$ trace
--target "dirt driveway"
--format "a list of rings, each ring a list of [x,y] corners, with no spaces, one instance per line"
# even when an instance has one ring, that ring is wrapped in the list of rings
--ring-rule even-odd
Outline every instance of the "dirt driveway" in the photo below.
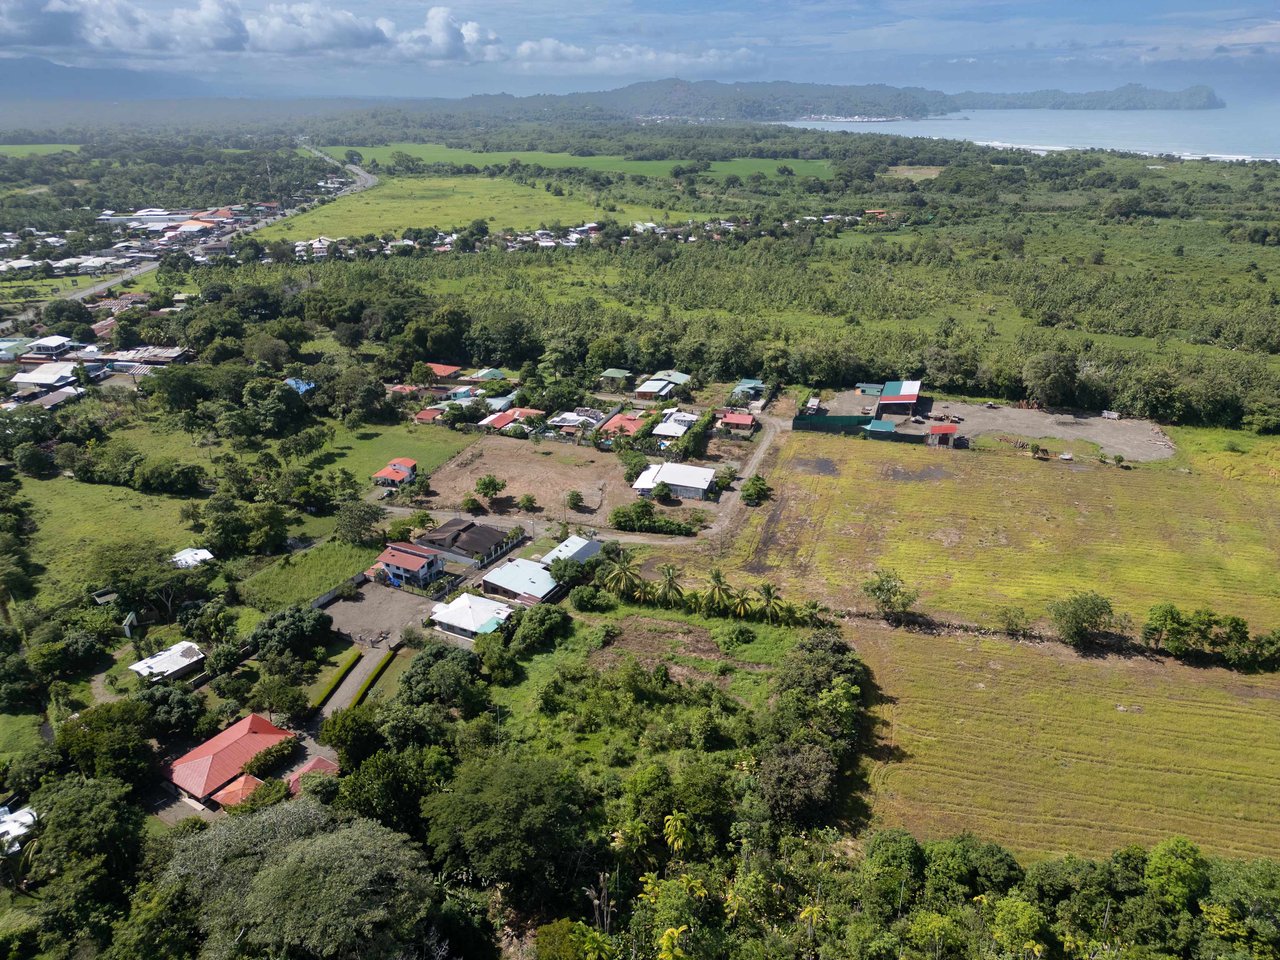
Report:
[[[1173,444],[1154,422],[1140,419],[1107,420],[1097,414],[1083,414],[1067,412],[1052,412],[1004,407],[989,409],[980,405],[948,401],[934,401],[932,413],[947,413],[964,417],[960,432],[971,437],[983,434],[1006,434],[1036,439],[1082,440],[1097,443],[1107,455],[1121,454],[1126,460],[1137,462],[1168,459],[1175,453]]]

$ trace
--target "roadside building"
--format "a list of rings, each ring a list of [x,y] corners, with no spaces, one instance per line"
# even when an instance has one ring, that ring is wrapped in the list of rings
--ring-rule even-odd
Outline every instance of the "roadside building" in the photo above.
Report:
[[[375,569],[381,569],[395,586],[406,583],[422,588],[445,573],[445,561],[443,555],[436,549],[406,542],[394,542],[388,544],[375,562]]]
[[[534,561],[521,558],[512,558],[489,571],[482,579],[483,588],[486,592],[530,606],[546,600],[555,594],[558,588],[556,581],[543,565]]]
[[[877,401],[875,409],[875,416],[880,419],[887,415],[900,415],[911,416],[915,414],[917,402],[919,402],[922,385],[920,380],[907,380],[905,381],[891,381],[884,384]]]
[[[505,530],[462,518],[453,518],[415,538],[416,543],[425,547],[429,547],[470,560],[478,566],[483,566],[500,555],[506,543],[508,534]]]
[[[652,497],[654,489],[660,484],[665,484],[671,491],[673,496],[683,499],[707,500],[715,486],[715,475],[712,469],[685,464],[663,463],[651,465],[644,470],[633,484],[633,488],[643,497]]]
[[[717,428],[726,430],[735,435],[745,437],[750,437],[756,428],[756,419],[750,414],[731,412],[724,412],[717,421]]]
[[[601,373],[600,382],[602,389],[617,392],[625,390],[631,378],[631,371],[623,368],[609,368]]]
[[[573,535],[563,541],[543,556],[540,562],[549,569],[552,563],[560,559],[567,559],[579,562],[586,562],[600,553],[603,545],[596,540]]]
[[[397,488],[406,483],[413,483],[416,479],[416,461],[408,458],[396,458],[388,462],[387,466],[372,475],[376,485]]]

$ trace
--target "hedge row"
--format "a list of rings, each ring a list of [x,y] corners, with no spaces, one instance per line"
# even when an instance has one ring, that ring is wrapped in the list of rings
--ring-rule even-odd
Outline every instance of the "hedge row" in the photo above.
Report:
[[[384,655],[382,659],[357,691],[350,706],[356,706],[363,702],[370,690],[386,670],[395,656],[395,651],[388,650]]]
[[[330,698],[336,690],[352,671],[363,655],[361,649],[353,649],[347,660],[324,687],[316,694],[310,705],[313,710],[322,707]]]

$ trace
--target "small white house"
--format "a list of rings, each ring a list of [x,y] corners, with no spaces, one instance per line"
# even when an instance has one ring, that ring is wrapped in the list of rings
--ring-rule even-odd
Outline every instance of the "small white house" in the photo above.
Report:
[[[181,641],[167,649],[130,665],[128,669],[144,679],[152,681],[175,679],[195,670],[203,663],[204,654],[195,643],[188,641]]]
[[[439,603],[433,608],[430,619],[437,628],[443,632],[466,639],[494,632],[507,620],[514,611],[510,605],[485,597],[464,593],[447,604]]]
[[[171,561],[175,567],[183,569],[191,569],[199,566],[214,559],[214,555],[209,550],[201,548],[185,548],[172,556]]]
[[[703,500],[707,499],[715,485],[715,473],[712,469],[670,462],[648,466],[633,484],[633,488],[643,497],[651,497],[655,488],[660,484],[666,484],[673,496],[683,499],[692,499]]]

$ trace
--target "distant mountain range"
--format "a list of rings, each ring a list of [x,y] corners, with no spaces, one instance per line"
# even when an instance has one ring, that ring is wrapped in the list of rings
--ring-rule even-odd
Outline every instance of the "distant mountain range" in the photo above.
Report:
[[[1198,86],[1175,92],[1155,90],[1134,83],[1114,90],[1083,93],[1049,90],[1012,94],[973,92],[953,94],[922,88],[879,85],[846,86],[784,82],[723,83],[714,81],[689,82],[674,79],[635,84],[613,91],[521,98],[520,103],[557,108],[556,113],[575,108],[640,116],[669,116],[754,121],[789,120],[818,116],[839,117],[918,117],[970,109],[1070,109],[1093,110],[1209,109],[1226,106],[1210,87]],[[461,104],[492,98],[469,98]]]
[[[1132,84],[1112,90],[1082,93],[1048,90],[1024,93],[943,92],[924,88],[881,85],[830,85],[776,81],[729,83],[672,79],[637,83],[614,90],[556,95],[475,95],[459,99],[334,97],[298,99],[246,97],[227,88],[168,73],[63,66],[38,58],[0,58],[0,127],[10,130],[99,129],[122,123],[145,127],[218,127],[233,124],[271,128],[279,132],[299,132],[308,122],[323,117],[367,116],[370,110],[390,110],[409,118],[468,117],[500,122],[577,121],[629,122],[646,116],[708,121],[755,122],[854,117],[914,118],[972,109],[1061,109],[1106,110],[1211,109],[1225,105],[1210,87],[1200,86],[1169,92]]]
[[[68,67],[37,57],[0,58],[0,101],[77,99],[98,101],[123,99],[146,100],[208,96],[219,92],[194,79],[176,74],[135,71],[125,69]]]

